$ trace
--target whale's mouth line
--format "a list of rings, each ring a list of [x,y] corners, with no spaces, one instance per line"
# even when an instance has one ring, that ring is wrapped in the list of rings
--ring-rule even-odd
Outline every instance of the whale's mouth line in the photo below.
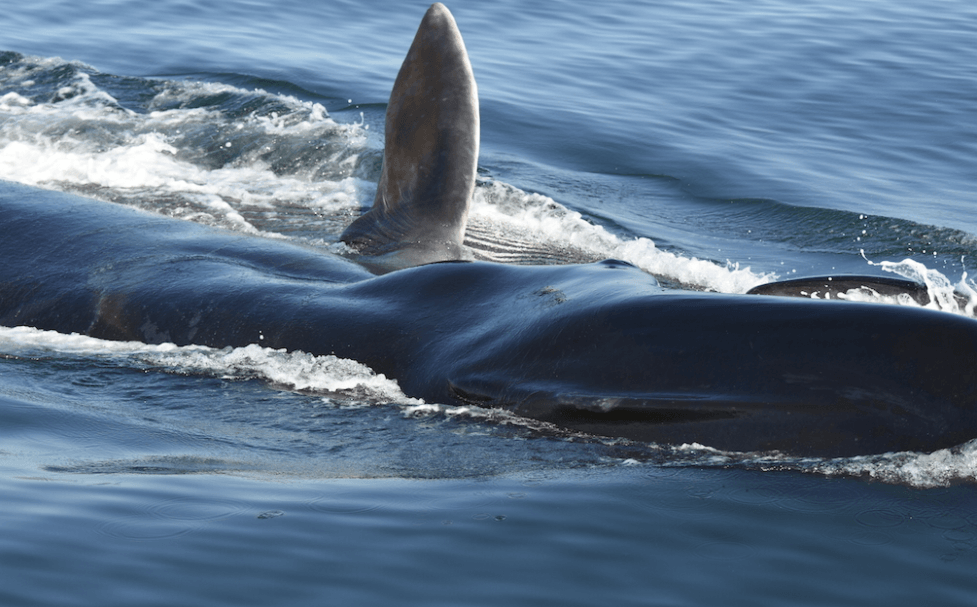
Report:
[[[609,430],[616,426],[623,426],[637,423],[660,425],[694,423],[734,419],[743,416],[743,412],[733,410],[666,408],[616,407],[606,411],[598,411],[576,407],[571,405],[557,405],[552,410],[550,421],[570,425],[598,423],[607,425]]]

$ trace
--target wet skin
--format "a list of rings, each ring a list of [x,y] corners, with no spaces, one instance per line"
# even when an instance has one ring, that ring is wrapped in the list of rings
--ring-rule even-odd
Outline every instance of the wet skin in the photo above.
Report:
[[[919,308],[790,298],[671,291],[660,288],[654,278],[623,262],[533,267],[476,262],[436,263],[375,276],[352,261],[299,245],[218,230],[107,203],[5,183],[0,188],[0,207],[6,233],[0,245],[0,324],[30,326],[109,339],[225,346],[260,345],[354,359],[398,381],[406,394],[432,402],[504,407],[526,416],[595,434],[669,443],[697,443],[739,451],[776,449],[802,455],[850,455],[909,449],[927,451],[959,444],[977,436],[977,321]]]
[[[341,239],[359,251],[354,261],[288,242],[216,230],[107,203],[0,182],[0,324],[80,333],[105,339],[227,347],[252,344],[351,358],[397,380],[406,394],[433,402],[500,407],[568,429],[599,435],[675,444],[696,443],[735,451],[778,450],[800,455],[842,456],[904,450],[931,451],[977,438],[977,321],[917,308],[757,295],[726,295],[663,290],[654,278],[625,263],[524,267],[469,261],[463,242],[478,156],[478,102],[473,74],[457,27],[447,8],[435,3],[425,15],[395,83],[387,113],[383,172],[373,207],[346,229]],[[830,284],[868,286],[919,297],[919,286],[901,281],[840,277]],[[756,293],[802,296],[810,289],[825,289],[823,278],[761,286]]]

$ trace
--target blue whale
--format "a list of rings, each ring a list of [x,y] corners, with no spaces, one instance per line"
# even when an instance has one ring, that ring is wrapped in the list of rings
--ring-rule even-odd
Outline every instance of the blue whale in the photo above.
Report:
[[[628,264],[612,260],[586,265],[516,266],[470,260],[463,241],[476,167],[479,141],[477,92],[463,41],[448,10],[436,3],[427,12],[395,83],[388,106],[383,171],[374,205],[341,236],[358,253],[346,258],[299,244],[224,231],[112,204],[0,181],[0,325],[23,325],[108,339],[221,347],[254,344],[354,359],[397,380],[406,394],[433,402],[500,407],[577,432],[669,444],[696,443],[730,451],[777,451],[804,456],[847,456],[905,450],[928,451],[955,446],[977,437],[977,321],[927,309],[756,294],[732,295],[663,289],[653,277]],[[918,294],[915,285],[886,282],[884,288]],[[789,285],[768,294],[795,295],[799,288]],[[875,278],[851,279],[871,287]]]

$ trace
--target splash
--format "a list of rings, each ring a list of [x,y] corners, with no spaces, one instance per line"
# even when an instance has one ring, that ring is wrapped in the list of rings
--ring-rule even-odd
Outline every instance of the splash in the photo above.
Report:
[[[947,312],[974,317],[974,309],[977,305],[977,294],[973,281],[968,280],[967,273],[963,273],[961,279],[955,284],[939,271],[927,267],[920,262],[912,259],[906,259],[900,262],[885,261],[879,262],[867,261],[871,265],[880,267],[884,270],[925,285],[931,300],[927,307]]]
[[[0,354],[13,357],[62,356],[82,356],[108,360],[116,364],[154,369],[173,374],[195,374],[237,380],[257,379],[280,389],[325,396],[346,402],[367,405],[390,403],[412,406],[423,405],[423,401],[407,397],[395,382],[357,362],[332,356],[315,356],[299,351],[289,351],[266,348],[253,344],[245,347],[216,349],[203,346],[178,346],[171,344],[150,345],[137,342],[108,341],[76,334],[69,335],[26,327],[0,327]]]

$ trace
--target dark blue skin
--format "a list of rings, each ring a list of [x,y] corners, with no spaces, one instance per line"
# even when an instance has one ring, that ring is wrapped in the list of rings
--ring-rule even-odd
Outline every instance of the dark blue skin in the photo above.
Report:
[[[263,345],[354,359],[397,380],[408,395],[439,403],[469,403],[510,409],[520,414],[589,433],[665,443],[697,443],[737,451],[778,450],[799,455],[842,456],[900,450],[930,451],[962,443],[977,436],[977,321],[917,308],[788,298],[665,291],[651,277],[629,265],[612,261],[587,265],[524,267],[478,262],[436,263],[375,276],[348,260],[297,245],[216,230],[107,203],[5,183],[0,186],[3,237],[0,241],[0,324],[30,326],[109,339],[223,346]]]

